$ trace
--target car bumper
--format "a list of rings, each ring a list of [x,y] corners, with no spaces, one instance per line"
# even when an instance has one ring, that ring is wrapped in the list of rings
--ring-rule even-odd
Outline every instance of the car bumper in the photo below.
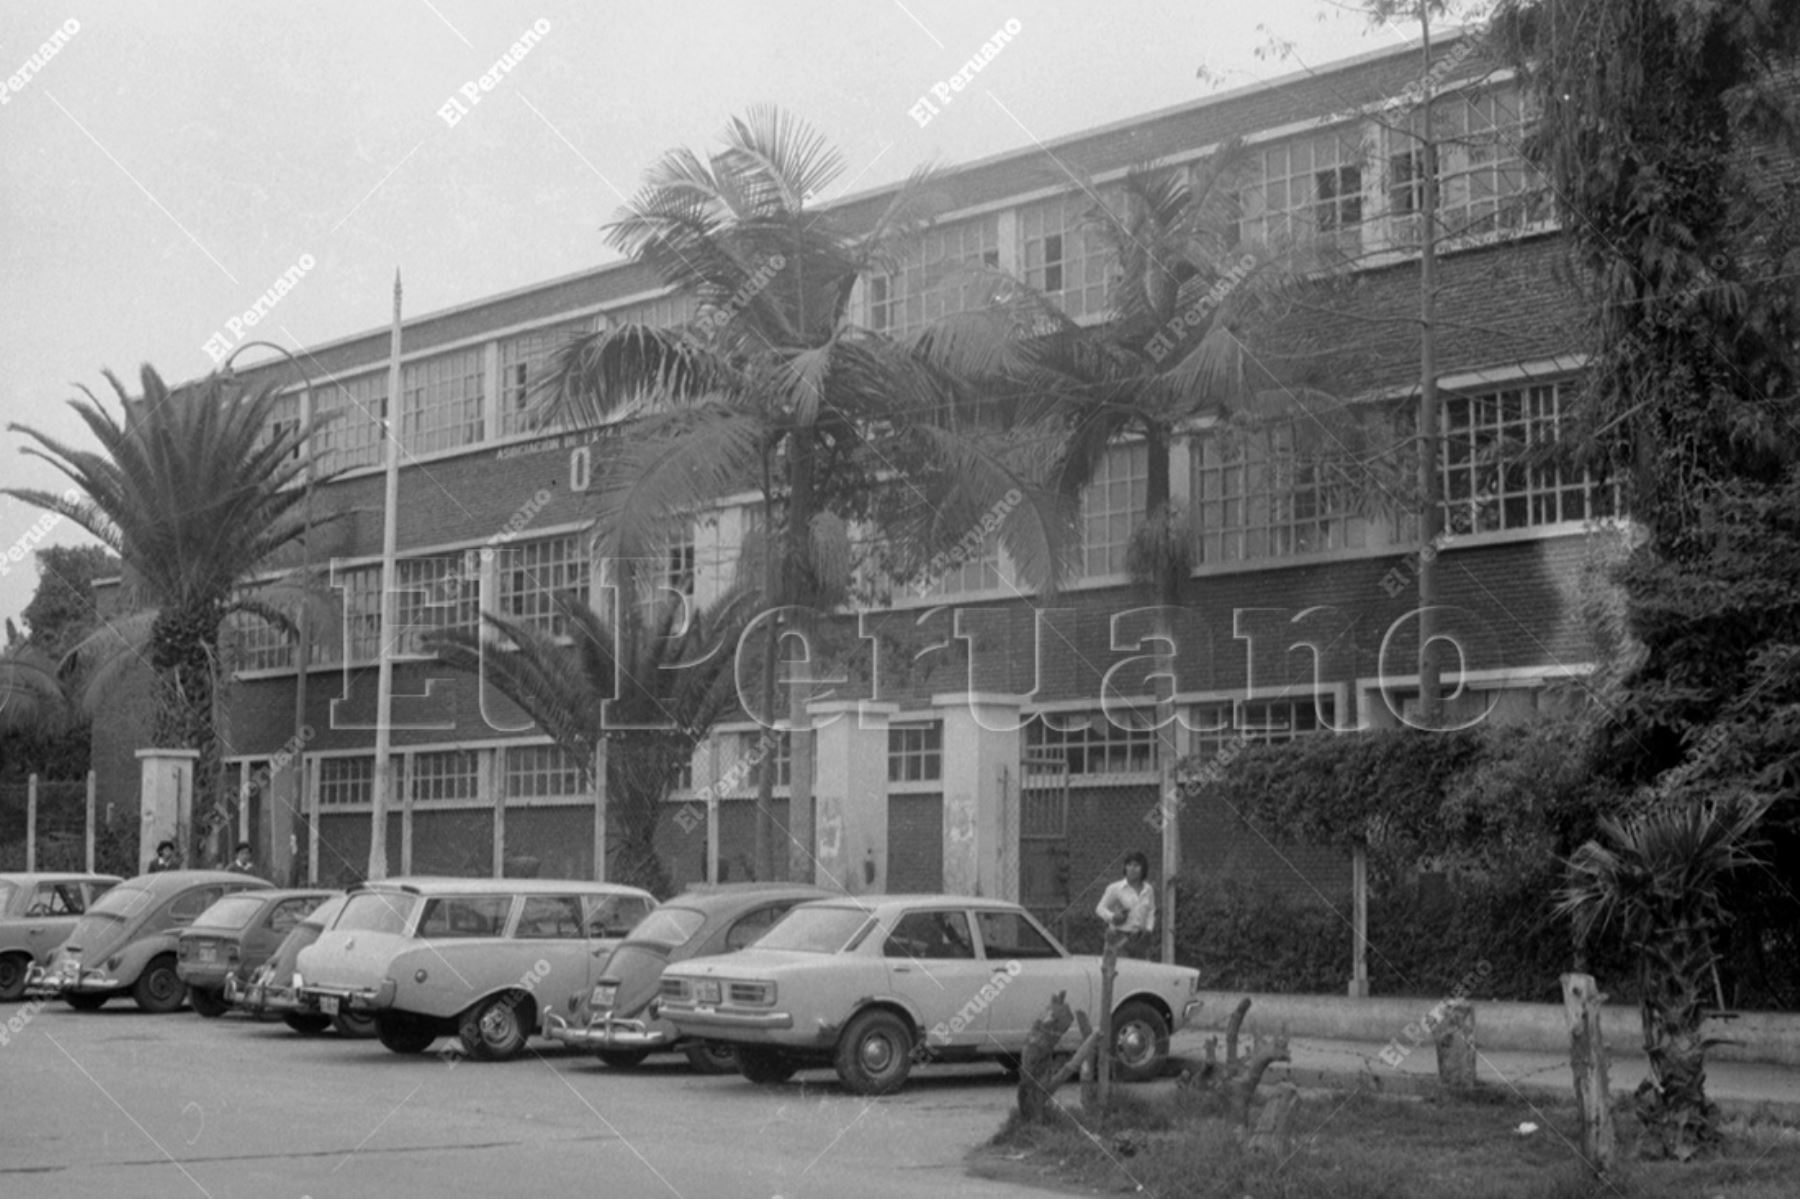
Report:
[[[683,1034],[713,1037],[734,1031],[765,1033],[789,1031],[794,1028],[794,1017],[788,1012],[751,1012],[747,1011],[672,1007],[665,1003],[661,1010],[661,1015],[674,1023]]]
[[[394,1006],[395,985],[390,981],[377,988],[352,988],[313,984],[306,984],[299,988],[298,1003],[310,1009],[314,1007],[325,1014],[334,1015],[340,1010],[371,1012],[386,1010]]]
[[[77,977],[59,971],[54,973],[39,965],[34,965],[28,968],[25,992],[29,997],[54,998],[69,994],[95,994],[116,992],[127,986],[124,982],[101,971],[90,970],[81,972]]]
[[[303,1001],[292,987],[277,986],[255,981],[244,983],[235,976],[228,976],[223,987],[226,1001],[251,1014],[283,1015],[291,1012],[312,1010],[311,1005]]]
[[[177,975],[185,984],[204,990],[224,990],[236,975],[235,968],[224,965],[192,965],[177,963]]]
[[[585,1026],[575,1026],[554,1012],[545,1017],[545,1034],[552,1039],[587,1049],[658,1050],[670,1048],[679,1040],[679,1035],[671,1030],[648,1027],[645,1021],[604,1016],[593,1017]]]

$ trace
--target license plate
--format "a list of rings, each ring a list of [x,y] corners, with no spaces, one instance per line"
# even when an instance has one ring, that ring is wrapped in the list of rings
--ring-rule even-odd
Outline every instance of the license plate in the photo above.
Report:
[[[202,945],[198,951],[198,961],[205,963],[213,963],[217,961],[217,951],[215,947],[208,945]]]
[[[320,1008],[323,1015],[334,1017],[339,1014],[340,1001],[337,997],[323,996],[320,1000]]]
[[[697,1004],[716,1005],[720,1002],[721,994],[720,984],[713,980],[702,980],[695,983],[696,997]]]

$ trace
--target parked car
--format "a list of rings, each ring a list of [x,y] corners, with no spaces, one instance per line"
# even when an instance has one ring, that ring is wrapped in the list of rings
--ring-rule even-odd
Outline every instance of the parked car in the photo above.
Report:
[[[805,1065],[832,1065],[846,1087],[861,1094],[884,1094],[903,1085],[915,1060],[962,1061],[989,1059],[1016,1065],[1034,1021],[1060,991],[1072,1008],[1093,1012],[1101,990],[1101,959],[1069,954],[1024,908],[1002,901],[939,895],[847,897],[798,905],[751,948],[740,953],[673,964],[663,974],[657,1011],[683,1034],[734,1045],[742,1074],[754,1082],[780,1082]],[[1185,1025],[1197,1005],[1198,971],[1134,960],[1120,960],[1115,981],[1113,1023],[1118,1076],[1131,1081],[1156,1077],[1166,1058],[1170,1032]]]
[[[0,1003],[23,999],[30,966],[48,964],[54,952],[67,938],[91,901],[122,880],[114,875],[79,873],[0,873]]]
[[[241,985],[253,970],[261,966],[300,921],[335,892],[315,888],[242,892],[225,896],[201,913],[177,939],[177,975],[188,987],[188,1002],[201,1017],[214,1018],[223,1015],[232,1005],[225,992],[228,981]]]
[[[90,906],[47,966],[33,967],[26,988],[28,994],[62,998],[76,1010],[96,1010],[111,998],[128,994],[146,1012],[169,1012],[180,1008],[187,990],[177,974],[176,942],[180,931],[223,896],[241,891],[273,889],[269,882],[245,874],[200,870],[177,870],[139,876],[114,886]]]
[[[315,1002],[300,995],[297,985],[297,960],[300,950],[314,943],[325,929],[331,927],[349,899],[344,893],[335,893],[294,926],[272,955],[241,984],[231,977],[226,978],[225,997],[241,1010],[260,1019],[279,1017],[294,1031],[313,1036],[334,1027],[343,1036],[360,1038],[376,1036],[373,1015],[341,1008],[335,1017],[324,1015]]]
[[[346,1010],[372,1014],[381,1043],[395,1053],[423,1053],[439,1035],[457,1035],[471,1058],[499,1061],[519,1054],[548,1012],[571,1013],[592,987],[598,965],[654,906],[654,897],[641,889],[606,883],[554,880],[414,878],[365,883],[353,888],[336,922],[298,955],[299,991],[329,1017]]]
[[[601,963],[594,987],[569,1020],[554,1012],[546,1013],[546,1033],[554,1039],[592,1051],[610,1066],[633,1066],[655,1051],[682,1050],[694,1068],[706,1073],[732,1072],[738,1067],[731,1047],[680,1036],[672,1022],[650,1014],[665,967],[674,962],[736,951],[751,944],[797,903],[828,897],[830,893],[813,886],[748,883],[698,887],[659,906]]]

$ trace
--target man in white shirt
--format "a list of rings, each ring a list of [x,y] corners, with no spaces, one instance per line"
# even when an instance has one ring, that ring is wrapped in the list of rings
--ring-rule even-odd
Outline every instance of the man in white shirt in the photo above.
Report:
[[[1096,909],[1096,913],[1111,929],[1125,935],[1119,951],[1124,956],[1147,959],[1152,956],[1151,936],[1155,928],[1155,889],[1147,883],[1148,859],[1142,852],[1132,851],[1125,856],[1125,878],[1108,885]]]

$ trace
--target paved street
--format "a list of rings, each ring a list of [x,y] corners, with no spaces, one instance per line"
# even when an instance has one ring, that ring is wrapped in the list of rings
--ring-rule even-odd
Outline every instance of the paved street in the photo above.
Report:
[[[809,1073],[786,1085],[763,1090],[735,1076],[696,1077],[673,1058],[626,1074],[558,1048],[503,1065],[394,1056],[374,1042],[299,1037],[280,1024],[139,1014],[126,1000],[82,1015],[56,1003],[42,1009],[0,1049],[0,1195],[137,1199],[188,1197],[496,1196],[506,1194],[719,1197],[1018,1195],[1039,1194],[965,1177],[961,1157],[996,1129],[1011,1101],[1010,1089],[992,1069],[927,1070],[899,1096],[873,1102],[842,1093],[829,1073]],[[8,1004],[0,1016],[25,1015],[32,1008]]]

